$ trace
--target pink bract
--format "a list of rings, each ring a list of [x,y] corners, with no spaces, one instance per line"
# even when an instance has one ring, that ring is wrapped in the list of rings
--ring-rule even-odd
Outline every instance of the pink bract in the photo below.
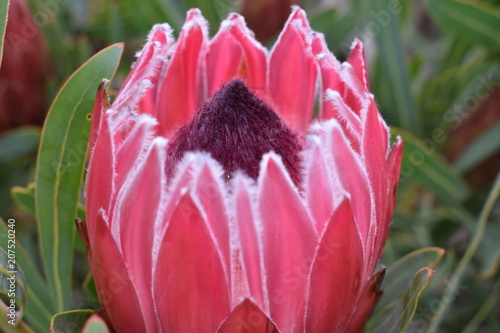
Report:
[[[304,11],[295,7],[273,49],[269,52],[255,41],[241,16],[233,13],[224,21],[215,37],[209,41],[206,22],[198,9],[190,10],[178,40],[174,41],[170,27],[165,24],[153,26],[147,42],[112,105],[108,105],[104,90],[99,88],[92,124],[90,161],[86,189],[89,260],[99,296],[110,324],[118,332],[356,332],[364,326],[379,296],[384,270],[376,271],[393,213],[403,145],[400,137],[390,146],[389,131],[378,110],[369,88],[362,43],[356,39],[347,62],[340,63],[327,48],[323,35],[311,30]],[[273,108],[303,142],[299,185],[294,181],[281,156],[272,150],[261,157],[257,179],[251,178],[242,171],[233,172],[229,180],[222,176],[227,172],[208,152],[198,151],[187,152],[170,175],[166,172],[169,146],[178,129],[190,122],[205,102],[234,77],[242,78],[254,93]]]

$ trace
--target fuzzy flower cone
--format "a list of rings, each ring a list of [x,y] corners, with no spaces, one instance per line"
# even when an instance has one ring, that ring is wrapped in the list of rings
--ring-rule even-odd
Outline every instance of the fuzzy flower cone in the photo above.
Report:
[[[327,48],[322,34],[312,31],[303,10],[295,7],[273,49],[269,52],[255,41],[241,16],[231,13],[213,39],[208,40],[207,25],[199,10],[190,10],[177,42],[167,24],[153,26],[146,44],[113,103],[108,105],[104,89],[99,89],[92,123],[90,163],[86,182],[88,258],[106,317],[116,332],[358,332],[365,324],[381,292],[379,288],[384,272],[376,270],[393,212],[403,143],[399,137],[391,145],[388,131],[369,89],[362,43],[356,40],[347,61],[341,64]]]

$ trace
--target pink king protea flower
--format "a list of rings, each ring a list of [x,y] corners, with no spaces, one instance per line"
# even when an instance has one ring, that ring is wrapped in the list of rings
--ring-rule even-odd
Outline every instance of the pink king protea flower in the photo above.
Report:
[[[328,51],[322,35],[311,30],[304,12],[296,6],[273,49],[269,52],[255,41],[240,15],[231,14],[211,41],[207,36],[207,24],[198,9],[191,10],[176,43],[167,24],[156,25],[123,86],[110,107],[102,87],[98,92],[91,133],[92,148],[86,186],[89,261],[106,317],[117,332],[357,332],[363,327],[379,296],[383,270],[375,274],[393,211],[403,143],[399,137],[390,147],[389,132],[370,93],[361,41],[354,41],[348,61],[341,63]]]

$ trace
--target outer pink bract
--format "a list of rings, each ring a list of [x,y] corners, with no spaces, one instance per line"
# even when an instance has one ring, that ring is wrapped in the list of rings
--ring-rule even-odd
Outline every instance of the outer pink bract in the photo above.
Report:
[[[369,89],[362,44],[355,40],[348,61],[341,63],[328,51],[322,34],[311,31],[304,12],[295,6],[274,48],[269,52],[257,43],[239,15],[232,13],[212,40],[208,40],[207,25],[198,9],[191,10],[176,43],[167,24],[153,28],[131,72],[112,105],[108,106],[104,91],[99,89],[91,135],[92,148],[86,188],[89,259],[98,292],[108,319],[116,332],[357,332],[363,327],[377,300],[383,271],[374,275],[388,231],[393,211],[403,143],[399,137],[390,148],[388,129],[380,115]],[[277,111],[288,125],[304,137],[302,186],[295,186],[279,155],[271,151],[263,156],[257,181],[237,171],[228,182],[222,179],[225,170],[206,153],[192,152],[185,155],[171,179],[165,173],[167,143],[178,128],[190,121],[203,102],[214,94],[222,84],[235,76],[243,78],[251,89]],[[320,105],[318,119],[312,123],[315,102]]]

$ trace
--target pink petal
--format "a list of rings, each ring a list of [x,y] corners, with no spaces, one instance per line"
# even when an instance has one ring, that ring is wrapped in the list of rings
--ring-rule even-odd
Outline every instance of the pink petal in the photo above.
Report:
[[[129,177],[135,165],[139,165],[148,149],[155,134],[156,121],[148,116],[140,116],[135,123],[131,126],[132,128],[130,132],[122,143],[119,149],[117,149],[115,161],[116,167],[115,174],[116,172],[116,188],[120,189],[123,184]]]
[[[109,123],[109,128],[112,133],[113,142],[116,153],[117,152],[134,127],[134,125],[137,119],[137,115],[135,113],[127,112],[119,112],[115,110],[110,108],[106,113],[107,120]]]
[[[328,170],[324,156],[318,143],[314,142],[308,152],[310,155],[305,157],[304,160],[308,162],[305,179],[306,185],[306,191],[305,191],[307,203],[313,217],[318,235],[322,234],[323,230],[333,211],[333,196],[331,178],[328,172]]]
[[[350,108],[356,112],[362,109],[367,98],[367,92],[362,84],[358,79],[352,67],[348,62],[344,62],[341,66],[339,75],[344,89],[341,93],[346,103]]]
[[[87,174],[86,187],[86,213],[88,232],[91,247],[95,239],[95,232],[98,214],[101,209],[108,210],[112,198],[114,194],[114,186],[113,182],[114,174],[114,149],[112,139],[112,133],[109,128],[109,124],[106,113],[104,114],[96,141],[95,147],[89,162],[89,166]]]
[[[236,176],[234,183],[235,188],[234,192],[235,208],[235,215],[239,232],[239,238],[241,245],[244,262],[251,295],[257,305],[264,309],[268,308],[268,303],[267,294],[265,294],[263,289],[264,283],[261,264],[262,256],[262,247],[257,236],[256,213],[252,205],[252,201],[248,181],[241,176]]]
[[[222,255],[221,259],[224,266],[229,271],[230,264],[229,227],[229,223],[227,213],[227,205],[224,196],[224,186],[221,182],[221,178],[224,172],[223,170],[218,170],[213,160],[205,159],[194,180],[193,193],[199,201],[208,223],[214,235],[216,244]],[[229,274],[226,278],[230,281]]]
[[[279,331],[273,323],[254,302],[247,298],[245,299],[233,309],[217,331],[217,333],[232,333],[236,332],[261,333],[278,333]]]
[[[358,305],[350,324],[346,332],[349,333],[356,333],[361,332],[363,328],[368,320],[377,302],[382,295],[382,291],[380,290],[380,286],[385,275],[385,268],[384,268],[371,277],[367,284],[366,292],[361,294],[361,298]]]
[[[352,67],[348,62],[341,64],[329,50],[322,34],[316,34],[313,39],[312,43],[312,47],[314,54],[318,60],[321,76],[322,90],[320,91],[324,92],[329,89],[338,92],[346,105],[358,115],[363,106],[363,102],[366,98],[365,96],[367,92],[357,77]],[[331,106],[327,105],[327,101],[323,100],[321,111],[321,119],[329,119],[335,114],[330,110]]]
[[[371,97],[368,107],[364,124],[364,130],[362,148],[364,161],[368,175],[370,186],[374,195],[373,210],[375,214],[375,222],[371,227],[369,239],[367,256],[374,259],[371,265],[372,269],[379,258],[374,257],[371,251],[375,251],[373,242],[377,234],[380,235],[378,229],[386,222],[388,186],[386,163],[386,155],[388,151],[388,145],[389,141],[388,134],[388,128],[382,120],[374,101]]]
[[[166,145],[166,140],[162,138],[156,138],[137,170],[128,174],[128,179],[118,195],[114,212],[113,220],[117,221],[112,226],[118,226],[117,235],[121,242],[121,247],[124,258],[131,273],[132,280],[135,285],[144,312],[148,314],[148,322],[154,322],[154,308],[150,283],[152,279],[152,250],[154,235],[154,227],[164,198],[163,189],[166,185],[164,170],[164,165]]]
[[[355,309],[360,286],[363,282],[363,250],[357,227],[351,209],[349,201],[345,198],[337,208],[328,224],[322,237],[312,265],[310,279],[308,301],[306,313],[306,332],[344,332],[348,325]]]
[[[340,125],[344,128],[346,135],[348,135],[350,140],[356,148],[355,150],[359,152],[359,140],[362,134],[362,125],[359,116],[347,105],[345,103],[338,91],[335,91],[328,89],[325,94],[325,101],[329,107],[324,110],[323,117],[326,119],[333,118],[338,120]]]
[[[286,332],[301,332],[303,328],[303,320],[307,279],[311,262],[317,242],[317,238],[313,224],[303,202],[288,175],[279,157],[274,154],[268,154],[264,156],[261,168],[262,173],[258,181],[260,191],[258,200],[260,215],[262,222],[262,236],[264,259],[264,264],[266,272],[267,288],[269,296],[271,318],[280,330]]]
[[[158,25],[157,23],[153,28],[148,37],[148,40],[152,43],[154,43],[156,47],[154,56],[156,56],[154,60],[157,64],[155,69],[147,79],[151,84],[151,88],[145,91],[140,102],[140,112],[143,113],[152,115],[157,118],[157,109],[156,107],[158,84],[162,74],[162,68],[165,64],[169,55],[172,50],[175,40],[173,36],[171,27],[167,24]]]
[[[302,132],[306,131],[312,117],[313,113],[317,76],[316,62],[312,53],[310,43],[312,32],[307,21],[305,12],[298,7],[294,7],[294,10],[287,22],[284,29],[270,54],[269,83],[269,97],[271,104],[292,128]]]
[[[161,67],[164,63],[164,58],[170,49],[174,41],[171,28],[165,24],[157,24],[152,29],[148,36],[148,41],[140,53],[140,55],[118,93],[113,105],[114,110],[121,110],[126,107],[130,109],[135,109],[136,105],[141,102],[144,94],[148,95],[147,99],[150,100],[151,96],[155,92],[146,92],[151,88],[152,84],[156,84]],[[146,107],[143,105],[140,112],[155,115],[152,105]]]
[[[92,153],[95,143],[96,142],[101,124],[102,115],[109,106],[109,103],[105,87],[107,80],[104,80],[99,86],[97,92],[93,110],[92,117],[91,128],[89,138],[89,158]]]
[[[190,194],[186,193],[178,204],[167,229],[159,250],[156,268],[154,275],[153,290],[159,322],[164,332],[180,332],[199,331],[214,332],[230,312],[230,304],[229,289],[224,270],[222,265],[220,252],[216,245],[214,237],[200,210],[199,205],[194,202]]]
[[[254,39],[253,34],[246,26],[243,17],[233,12],[228,19],[222,22],[220,30],[211,42],[207,54],[207,71],[208,97],[211,97],[223,84],[232,78],[238,76],[245,79],[248,86],[254,91],[258,93],[260,97],[264,97],[264,93],[266,86],[266,73],[267,61],[265,49]]]
[[[385,209],[386,216],[379,224],[379,230],[375,239],[375,252],[374,258],[380,258],[384,246],[388,236],[389,227],[393,214],[396,201],[399,178],[403,148],[403,141],[401,137],[397,137],[396,141],[393,145],[388,155],[385,169],[388,177],[388,183],[387,206]]]
[[[153,250],[154,256],[154,266],[156,266],[156,256],[165,232],[168,227],[173,215],[178,208],[178,204],[184,194],[186,188],[191,187],[193,176],[193,171],[196,167],[196,163],[199,163],[199,153],[187,153],[178,165],[177,170],[175,174],[175,178],[168,180],[168,198],[164,210],[162,221],[155,226],[155,238]]]
[[[108,317],[111,322],[114,329],[118,332],[157,332],[155,321],[151,321],[151,313],[144,313],[141,307],[138,295],[130,277],[128,269],[106,222],[101,212],[97,215],[96,232],[96,239],[93,249],[93,265],[92,270],[99,298],[105,309]]]
[[[231,307],[236,306],[240,301],[242,299],[250,296],[249,287],[245,267],[243,263],[242,253],[241,249],[232,243],[231,254]]]
[[[334,161],[335,171],[344,190],[351,195],[351,203],[357,225],[361,235],[362,243],[366,246],[371,225],[371,208],[372,202],[367,173],[364,168],[363,163],[360,157],[351,147],[348,140],[343,133],[343,132],[337,124],[331,123],[335,125],[330,129],[331,141],[328,148]]]
[[[370,91],[369,85],[368,74],[366,68],[365,56],[364,51],[363,43],[359,39],[355,39],[351,47],[351,52],[347,60],[348,63],[350,63],[358,79],[363,85],[366,91]]]
[[[174,52],[163,76],[159,81],[159,86],[157,92],[157,109],[159,110],[158,119],[161,126],[161,132],[163,136],[170,137],[174,131],[190,120],[199,107],[201,101],[205,93],[204,88],[205,84],[203,80],[205,67],[203,60],[207,41],[207,23],[198,9],[191,9],[182,30]]]

